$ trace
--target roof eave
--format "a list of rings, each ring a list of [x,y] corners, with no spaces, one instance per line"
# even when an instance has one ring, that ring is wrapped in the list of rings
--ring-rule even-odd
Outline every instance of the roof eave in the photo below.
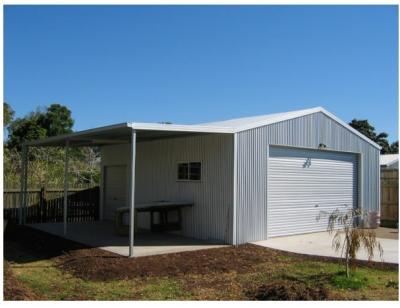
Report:
[[[363,139],[381,151],[382,147],[364,135],[352,127],[348,124],[343,121],[328,111],[321,107],[321,112],[322,112],[326,115],[331,118],[335,121]]]

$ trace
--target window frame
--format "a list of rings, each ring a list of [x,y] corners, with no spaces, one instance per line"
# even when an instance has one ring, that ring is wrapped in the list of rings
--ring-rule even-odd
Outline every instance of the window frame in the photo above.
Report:
[[[202,173],[202,171],[203,161],[199,160],[195,160],[191,161],[181,161],[177,162],[176,173],[177,171],[176,177],[176,181],[179,182],[194,182],[198,183],[202,182],[203,171]],[[190,179],[190,165],[193,163],[199,163],[200,165],[200,179],[198,180]],[[187,172],[188,178],[186,179],[180,179],[179,176],[179,168],[181,164],[187,164],[187,168],[188,168]]]

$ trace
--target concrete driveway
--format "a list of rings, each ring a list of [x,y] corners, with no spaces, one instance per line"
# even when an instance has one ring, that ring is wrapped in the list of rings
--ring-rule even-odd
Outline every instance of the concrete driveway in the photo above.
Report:
[[[252,243],[261,246],[301,254],[332,257],[339,257],[341,253],[336,253],[332,248],[333,233],[331,236],[328,232],[321,232],[319,233],[314,233],[299,235],[272,238],[268,240],[258,241]],[[383,249],[383,261],[389,263],[394,263],[398,264],[399,257],[398,252],[398,239],[394,238],[383,238],[379,237],[378,239]],[[364,260],[368,260],[367,254],[362,247],[357,256],[357,259]],[[378,250],[376,251],[372,260],[375,261],[381,261]],[[380,235],[378,231],[376,235]]]

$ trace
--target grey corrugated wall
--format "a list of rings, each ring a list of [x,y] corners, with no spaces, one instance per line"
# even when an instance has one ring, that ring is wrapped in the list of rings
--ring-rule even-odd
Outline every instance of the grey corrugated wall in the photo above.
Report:
[[[195,207],[183,209],[183,235],[201,239],[218,240],[231,244],[232,238],[233,180],[233,134],[209,134],[202,135],[138,142],[136,157],[136,174],[135,203],[143,203],[158,200],[185,200],[194,201]],[[202,182],[191,182],[177,181],[177,163],[185,161],[200,161],[202,165]],[[108,146],[102,148],[102,162],[103,166],[115,164],[127,164],[129,156],[129,144],[120,146]],[[145,226],[149,219],[140,213],[139,226]]]
[[[328,149],[343,151],[362,153],[361,167],[362,171],[362,193],[361,197],[362,208],[367,211],[374,211],[379,212],[379,150],[329,117],[319,111],[313,114],[241,132],[237,136],[237,193],[236,216],[236,237],[238,243],[267,239],[267,162],[269,144],[311,148],[317,149],[320,143],[325,144]]]

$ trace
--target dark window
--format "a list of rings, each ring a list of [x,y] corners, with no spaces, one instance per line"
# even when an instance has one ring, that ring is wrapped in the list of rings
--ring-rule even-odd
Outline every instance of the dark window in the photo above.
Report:
[[[178,180],[188,180],[189,171],[188,164],[189,163],[179,163],[178,166]]]
[[[193,162],[189,164],[189,179],[192,180],[198,181],[201,180],[201,163],[199,162]]]
[[[179,163],[178,166],[178,180],[183,180],[200,181],[201,179],[201,163],[199,162],[189,162],[187,163]]]

